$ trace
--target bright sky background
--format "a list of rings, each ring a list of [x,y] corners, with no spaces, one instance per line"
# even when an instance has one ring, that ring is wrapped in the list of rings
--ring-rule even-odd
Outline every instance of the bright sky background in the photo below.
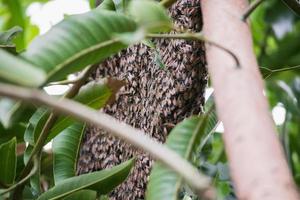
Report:
[[[90,10],[88,0],[52,0],[45,4],[37,3],[32,3],[27,10],[27,15],[31,17],[32,23],[36,25],[40,28],[40,34],[43,34],[48,31],[51,27],[59,22],[63,19],[65,15],[77,14],[86,12]],[[286,110],[279,104],[272,110],[272,115],[274,120],[277,125],[281,125],[285,119]],[[57,95],[62,94],[68,89],[68,86],[51,86],[46,88],[45,89],[48,94],[53,94]],[[213,91],[213,88],[208,88],[206,92],[206,100]],[[216,130],[222,132],[224,131],[223,125],[221,124]]]
[[[29,6],[27,10],[27,15],[31,16],[31,20],[33,24],[37,25],[40,29],[40,33],[42,34],[49,30],[51,26],[57,23],[63,19],[65,14],[66,15],[77,14],[86,12],[90,10],[88,1],[86,0],[52,0],[45,4],[38,3],[34,3]]]

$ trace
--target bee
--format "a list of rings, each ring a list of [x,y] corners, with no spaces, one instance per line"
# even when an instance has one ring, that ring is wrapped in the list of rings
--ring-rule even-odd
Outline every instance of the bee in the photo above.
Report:
[[[202,42],[196,42],[180,40],[172,40],[156,39],[152,41],[155,43],[156,50],[160,55],[160,60],[165,65],[164,70],[156,64],[153,50],[143,44],[137,44],[104,61],[93,75],[92,78],[114,77],[118,79],[125,79],[128,83],[117,96],[115,103],[113,105],[105,107],[103,111],[122,121],[142,130],[150,136],[161,143],[165,142],[167,135],[174,125],[181,121],[186,117],[192,114],[199,114],[202,110],[204,102],[204,92],[207,82],[207,75],[204,46]],[[81,149],[77,169],[78,174],[86,173],[92,171],[104,169],[119,164],[123,161],[127,160],[134,156],[137,158],[134,168],[126,181],[109,194],[111,200],[125,200],[144,199],[147,182],[153,161],[149,155],[114,137],[102,130],[94,127],[89,127],[85,136]],[[168,10],[174,20],[175,24],[180,28],[196,32],[200,32],[202,27],[202,19],[200,5],[201,0],[179,0]]]

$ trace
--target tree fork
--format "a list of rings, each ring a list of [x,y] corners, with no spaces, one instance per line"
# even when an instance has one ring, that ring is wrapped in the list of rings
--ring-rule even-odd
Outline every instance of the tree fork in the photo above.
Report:
[[[208,69],[211,76],[213,86],[215,90],[215,97],[219,119],[224,123],[225,132],[223,136],[231,170],[231,174],[235,187],[236,192],[239,199],[256,200],[260,199],[269,200],[280,200],[284,199],[295,200],[300,198],[288,168],[284,155],[282,147],[276,135],[275,127],[270,114],[267,100],[263,94],[263,82],[259,70],[255,56],[253,52],[251,34],[248,24],[242,21],[241,18],[248,5],[246,0],[230,0],[226,1],[212,0],[202,0],[202,6],[204,21],[204,34],[214,41],[233,51],[238,57],[242,67],[239,69],[234,68],[234,62],[232,58],[222,51],[212,46],[207,45],[207,55]]]

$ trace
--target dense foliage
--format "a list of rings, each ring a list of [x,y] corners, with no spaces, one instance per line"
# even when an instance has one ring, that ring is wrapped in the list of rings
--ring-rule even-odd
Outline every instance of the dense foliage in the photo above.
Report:
[[[88,76],[95,69],[95,64],[131,45],[140,42],[147,43],[147,38],[160,37],[160,33],[167,33],[174,27],[163,6],[155,1],[138,0],[126,1],[104,0],[99,7],[94,8],[94,1],[90,1],[92,10],[84,14],[68,16],[44,35],[38,36],[39,28],[31,23],[25,9],[33,2],[46,3],[49,0],[0,0],[0,82],[42,90],[45,86],[70,83],[67,78],[71,73],[80,72],[76,80],[71,82],[72,86],[61,98],[68,98],[94,109],[98,110],[114,99],[114,95],[122,84],[116,80],[106,79],[101,82],[85,83]],[[0,97],[0,199],[20,198],[27,199],[81,199],[94,199],[106,194],[119,184],[125,180],[135,160],[128,161],[111,169],[80,176],[76,176],[76,166],[80,144],[86,126],[85,122],[74,119],[74,116],[59,115],[50,108],[34,104],[26,104],[21,101]],[[250,16],[255,51],[266,86],[266,93],[272,109],[279,106],[285,109],[285,121],[277,126],[290,168],[297,184],[300,185],[300,144],[297,140],[300,133],[300,42],[300,22],[296,12],[300,11],[297,6],[292,10],[281,1],[271,0],[262,3]],[[204,115],[189,118],[178,124],[171,132],[165,145],[195,166],[198,170],[211,178],[212,184],[216,189],[218,199],[236,199],[231,181],[221,133],[214,131],[219,124],[216,114],[212,95],[207,101]],[[147,199],[187,199],[198,199],[192,187],[188,186],[183,178],[158,161],[154,166],[147,191]],[[183,32],[180,37],[207,41],[202,36]],[[43,150],[43,146],[53,139],[52,152]]]

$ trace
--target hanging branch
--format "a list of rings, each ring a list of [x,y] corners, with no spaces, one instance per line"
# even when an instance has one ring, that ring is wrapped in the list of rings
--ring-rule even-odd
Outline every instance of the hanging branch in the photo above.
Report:
[[[199,173],[197,169],[193,167],[190,163],[168,148],[157,142],[148,136],[142,131],[134,128],[122,122],[118,121],[114,118],[104,113],[101,113],[79,103],[66,99],[57,100],[57,99],[41,92],[7,84],[0,84],[0,95],[15,99],[21,100],[28,103],[34,103],[47,106],[51,108],[55,111],[55,114],[60,114],[69,115],[79,120],[99,127],[140,149],[146,151],[154,158],[158,160],[170,168],[183,177],[184,180],[199,194],[205,191],[210,185],[210,179]]]

